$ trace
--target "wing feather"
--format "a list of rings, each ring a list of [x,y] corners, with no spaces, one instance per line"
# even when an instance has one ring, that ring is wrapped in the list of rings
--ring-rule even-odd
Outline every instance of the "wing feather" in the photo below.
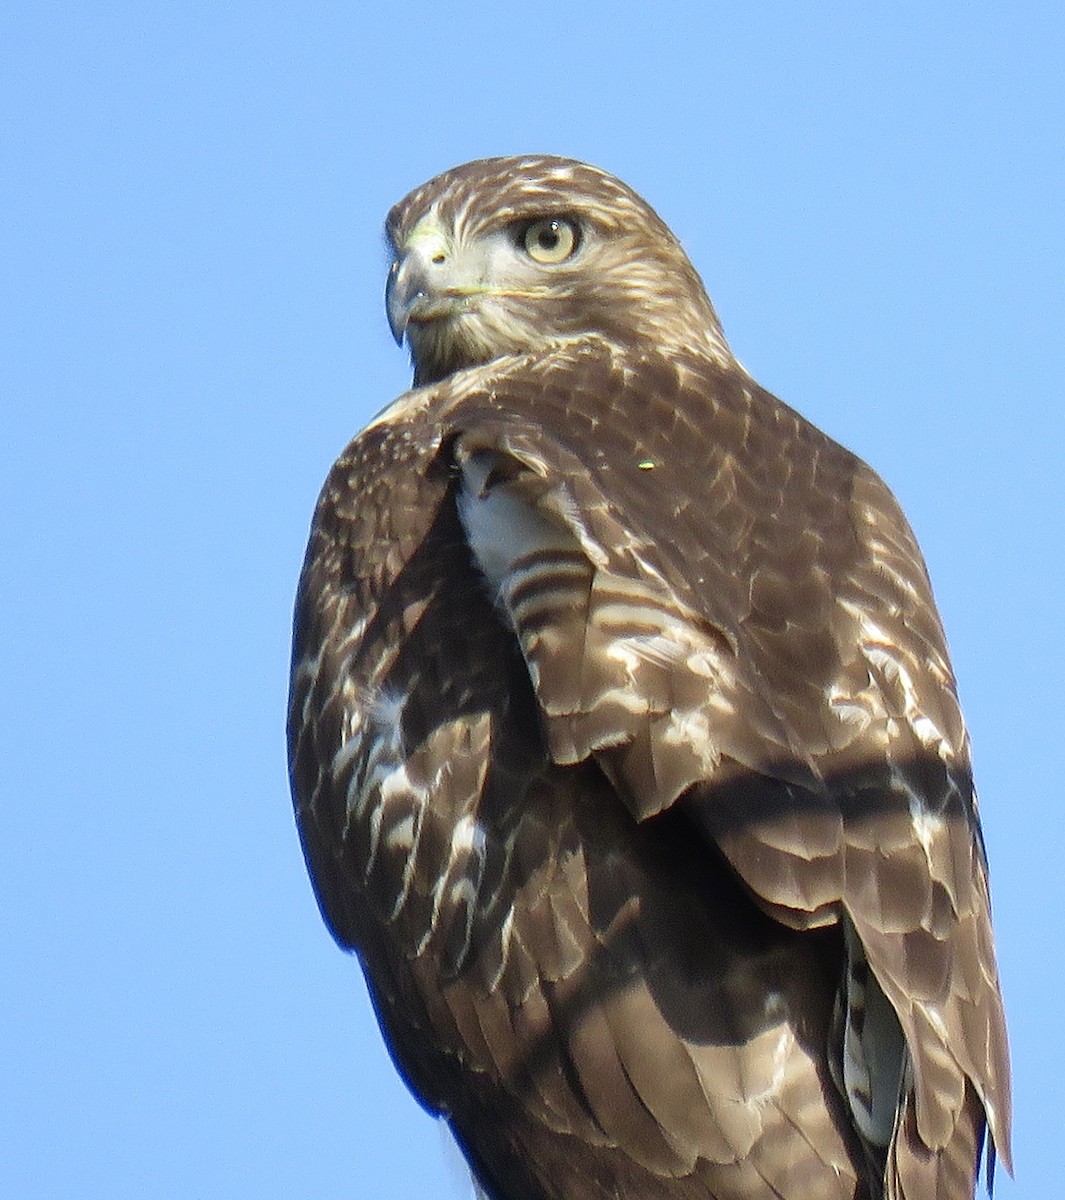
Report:
[[[990,944],[986,873],[971,783],[968,748],[945,644],[920,551],[895,500],[870,469],[743,377],[708,368],[694,389],[691,374],[587,359],[531,397],[500,395],[466,406],[454,452],[465,481],[463,516],[470,542],[523,648],[555,761],[572,763],[593,755],[638,819],[683,801],[772,915],[799,928],[837,920],[847,913],[905,1033],[914,1068],[917,1127],[925,1145],[940,1150],[954,1134],[971,1084],[982,1100],[1001,1154],[1008,1164],[1008,1072],[1004,1022]],[[583,454],[567,433],[589,391],[614,407],[594,455]],[[657,415],[664,405],[678,422],[704,420],[699,438],[664,437]],[[490,567],[482,548],[491,528],[501,529]],[[514,411],[535,412],[535,423],[515,420]],[[538,530],[527,542],[520,521]]]
[[[1004,1158],[1009,1136],[1005,1037],[990,946],[986,877],[968,774],[968,752],[943,639],[916,544],[888,492],[865,467],[739,373],[628,356],[593,345],[493,374],[489,385],[472,371],[384,414],[342,456],[322,494],[299,593],[290,719],[293,781],[301,837],[322,910],[340,943],[358,950],[398,1064],[424,1102],[448,1115],[488,1190],[502,1162],[517,1196],[541,1194],[522,1175],[566,1179],[560,1198],[598,1195],[602,1176],[651,1200],[730,1194],[853,1196],[861,1159],[825,1058],[835,982],[824,970],[825,941],[846,915],[907,1039],[913,1080],[889,1155],[899,1197],[918,1195],[944,1144],[954,1172],[977,1144],[983,1108]]]

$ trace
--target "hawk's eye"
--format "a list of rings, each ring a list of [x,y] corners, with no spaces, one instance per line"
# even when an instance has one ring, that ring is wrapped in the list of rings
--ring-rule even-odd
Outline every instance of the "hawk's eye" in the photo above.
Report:
[[[563,218],[543,218],[535,221],[524,227],[521,233],[520,241],[525,250],[537,263],[550,264],[562,262],[573,254],[578,244],[578,231],[575,223]]]

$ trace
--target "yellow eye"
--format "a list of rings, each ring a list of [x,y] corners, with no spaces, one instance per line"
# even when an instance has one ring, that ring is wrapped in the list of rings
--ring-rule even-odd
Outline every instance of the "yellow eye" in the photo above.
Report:
[[[543,264],[555,264],[563,261],[572,255],[576,249],[578,240],[576,228],[572,222],[561,218],[545,218],[533,222],[525,228],[522,238],[522,243],[526,251],[534,261]]]

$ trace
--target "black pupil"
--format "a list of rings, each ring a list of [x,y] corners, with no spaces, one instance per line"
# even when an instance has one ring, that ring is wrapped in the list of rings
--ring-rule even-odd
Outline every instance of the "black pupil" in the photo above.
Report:
[[[558,246],[560,239],[559,226],[558,222],[552,222],[541,230],[537,240],[542,249],[549,251],[554,249]]]

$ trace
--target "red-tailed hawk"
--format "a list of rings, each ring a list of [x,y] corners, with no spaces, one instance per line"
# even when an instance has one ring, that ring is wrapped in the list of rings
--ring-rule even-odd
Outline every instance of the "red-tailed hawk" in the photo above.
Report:
[[[473,161],[422,185],[391,211],[388,313],[396,338],[409,340],[417,385],[378,416],[341,454],[318,501],[298,595],[289,721],[291,774],[300,836],[323,915],[340,944],[359,954],[382,1028],[401,1072],[423,1103],[446,1118],[491,1200],[963,1200],[974,1195],[985,1128],[1008,1166],[1010,1113],[1007,1043],[992,941],[986,864],[953,673],[921,554],[897,502],[873,471],[755,383],[733,358],[700,280],[671,231],[631,189],[596,168],[552,156]]]

